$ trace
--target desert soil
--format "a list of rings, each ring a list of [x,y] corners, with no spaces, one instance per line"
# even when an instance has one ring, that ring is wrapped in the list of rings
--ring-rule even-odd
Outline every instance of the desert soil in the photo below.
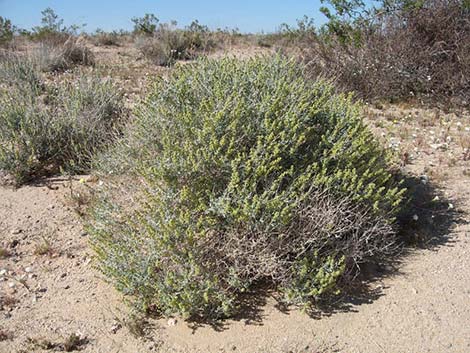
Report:
[[[437,185],[441,192],[440,201],[457,216],[446,219],[431,212],[425,213],[435,225],[435,234],[426,247],[408,247],[393,272],[366,280],[364,293],[347,297],[342,307],[332,311],[307,314],[296,309],[280,310],[271,295],[258,295],[252,309],[239,318],[210,324],[187,323],[179,319],[151,319],[145,324],[129,318],[130,311],[120,294],[107,284],[93,266],[92,253],[88,246],[88,238],[77,211],[77,194],[98,186],[99,182],[86,176],[82,181],[53,178],[17,189],[5,186],[0,187],[0,244],[3,254],[0,260],[0,352],[41,352],[64,350],[66,339],[76,334],[78,349],[84,352],[314,352],[374,353],[470,352],[470,228],[469,224],[470,198],[470,121],[468,115],[442,113],[435,110],[391,106],[366,110],[370,123],[377,135],[392,148],[397,149],[405,169],[425,182]],[[442,228],[440,222],[449,222]]]

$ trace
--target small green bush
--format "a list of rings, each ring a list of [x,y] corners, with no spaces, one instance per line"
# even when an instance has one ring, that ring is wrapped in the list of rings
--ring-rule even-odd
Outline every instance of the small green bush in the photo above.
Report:
[[[156,31],[159,24],[159,20],[155,15],[150,13],[146,13],[143,17],[135,17],[130,20],[134,23],[134,32],[135,34],[144,35],[151,35]]]
[[[12,24],[10,20],[1,16],[0,17],[0,45],[5,45],[10,42],[13,38],[14,32],[15,32],[15,28]]]
[[[319,298],[337,293],[340,279],[344,280],[357,263],[390,254],[395,244],[394,220],[401,206],[403,190],[391,175],[387,156],[366,127],[350,97],[335,94],[331,85],[323,81],[311,82],[303,78],[304,67],[278,57],[274,59],[262,58],[239,61],[235,59],[201,60],[196,63],[177,66],[168,79],[157,79],[153,91],[140,108],[128,135],[110,152],[103,155],[97,162],[106,185],[88,225],[100,269],[123,293],[133,296],[143,310],[156,309],[167,315],[217,317],[235,314],[239,306],[239,296],[257,284],[266,282],[277,287],[285,302],[306,305]]]
[[[18,185],[38,176],[55,173],[61,170],[71,172],[84,172],[88,170],[93,153],[104,147],[116,135],[114,130],[118,125],[122,108],[120,95],[111,83],[103,81],[96,77],[90,78],[84,77],[78,82],[65,82],[49,85],[43,83],[38,67],[31,60],[10,55],[4,58],[0,63],[0,169],[10,174]],[[14,77],[15,81],[8,78]]]

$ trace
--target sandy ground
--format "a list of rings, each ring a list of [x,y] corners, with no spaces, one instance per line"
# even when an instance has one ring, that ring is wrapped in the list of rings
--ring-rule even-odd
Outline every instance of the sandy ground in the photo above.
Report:
[[[298,310],[281,310],[270,295],[257,295],[250,310],[238,318],[212,324],[189,324],[180,320],[149,320],[145,325],[129,318],[129,310],[118,293],[102,279],[93,267],[92,254],[76,208],[76,202],[71,199],[70,181],[55,177],[36,185],[28,185],[15,190],[6,186],[0,187],[0,312],[0,352],[41,352],[66,350],[71,337],[75,337],[75,348],[84,352],[306,352],[383,353],[470,352],[470,229],[468,212],[470,208],[470,125],[468,115],[446,114],[436,111],[394,106],[380,109],[370,108],[367,113],[371,126],[390,148],[396,149],[406,170],[418,178],[425,175],[425,180],[439,186],[441,193],[440,202],[453,211],[454,217],[426,212],[433,235],[426,248],[409,248],[401,258],[396,270],[365,281],[363,292],[349,296],[337,310],[309,315]],[[82,185],[74,181],[72,193],[80,192]],[[96,181],[86,178],[88,187],[96,187]]]

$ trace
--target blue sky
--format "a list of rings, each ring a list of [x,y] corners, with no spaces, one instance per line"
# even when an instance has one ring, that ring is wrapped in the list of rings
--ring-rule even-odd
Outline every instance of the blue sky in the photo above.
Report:
[[[314,18],[317,25],[325,22],[324,16],[318,11],[321,5],[320,0],[234,0],[230,1],[218,0],[206,0],[200,1],[184,0],[24,0],[0,0],[0,16],[8,18],[17,26],[28,29],[40,23],[41,16],[40,12],[47,7],[53,8],[58,15],[65,20],[66,25],[87,23],[86,31],[94,31],[97,27],[106,30],[132,28],[131,17],[140,16],[146,13],[154,13],[162,21],[176,20],[182,26],[189,24],[194,18],[212,28],[223,27],[238,28],[243,32],[269,32],[275,30],[280,23],[295,24],[297,19],[305,15]]]

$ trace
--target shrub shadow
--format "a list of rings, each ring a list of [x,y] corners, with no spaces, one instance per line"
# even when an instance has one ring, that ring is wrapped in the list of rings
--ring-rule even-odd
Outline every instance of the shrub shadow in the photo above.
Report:
[[[228,320],[224,320],[216,319],[212,320],[205,318],[194,318],[189,321],[188,325],[194,332],[199,328],[205,326],[209,326],[216,331],[220,332],[229,328],[230,322],[237,321],[242,322],[246,325],[256,325],[260,326],[263,325],[263,308],[267,303],[267,299],[272,296],[272,289],[266,283],[260,283],[251,290],[249,292],[245,293],[238,298],[238,312]]]
[[[396,250],[391,256],[361,264],[341,284],[342,294],[315,302],[306,312],[312,319],[318,319],[342,312],[357,312],[360,305],[369,304],[383,296],[385,287],[381,280],[388,277],[400,275],[400,265],[409,255],[420,249],[432,250],[441,246],[453,246],[451,230],[456,225],[465,222],[464,212],[446,198],[441,190],[424,176],[420,177],[412,175],[396,176],[404,181],[404,185],[407,189],[407,202],[404,209],[397,218],[399,245]],[[273,288],[262,284],[242,297],[239,304],[241,309],[238,315],[227,320],[208,321],[203,319],[189,322],[194,331],[201,326],[210,325],[218,332],[228,328],[230,321],[242,321],[249,325],[263,325],[263,319],[262,308],[270,297],[276,300],[276,309],[287,315],[296,307],[283,304]]]
[[[400,270],[400,265],[406,260],[407,256],[419,249],[432,250],[441,246],[453,246],[454,242],[451,231],[454,226],[466,222],[463,211],[447,199],[439,187],[430,182],[426,176],[402,175],[397,177],[402,179],[407,190],[406,197],[407,201],[404,210],[397,216],[397,232],[399,239],[399,246],[391,256],[359,265],[352,278],[348,278],[348,283],[342,283],[342,295],[317,302],[307,311],[310,317],[317,319],[340,312],[358,312],[357,307],[364,304],[369,304],[381,297],[386,289],[381,280],[385,278],[403,274]]]

